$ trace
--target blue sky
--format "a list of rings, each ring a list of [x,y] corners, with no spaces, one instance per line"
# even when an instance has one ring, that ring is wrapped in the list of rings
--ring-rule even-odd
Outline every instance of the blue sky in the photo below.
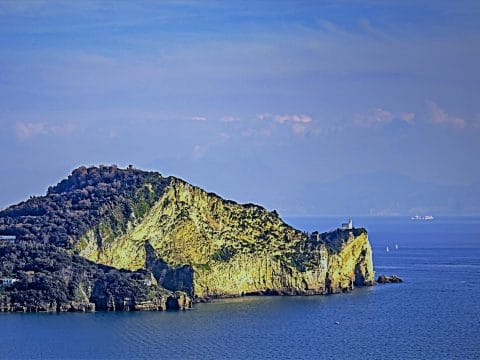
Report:
[[[157,170],[166,175],[176,175],[223,196],[243,202],[257,202],[288,215],[296,212],[298,199],[286,201],[283,195],[310,186],[322,186],[346,175],[381,172],[408,176],[416,181],[463,186],[480,181],[480,169],[477,158],[480,153],[480,4],[476,1],[371,1],[254,1],[237,2],[195,1],[136,2],[0,1],[0,149],[1,153],[0,208],[41,192],[81,164],[114,164]]]

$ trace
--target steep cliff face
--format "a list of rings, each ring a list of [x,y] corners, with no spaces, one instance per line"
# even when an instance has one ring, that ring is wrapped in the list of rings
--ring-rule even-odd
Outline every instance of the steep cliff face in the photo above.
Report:
[[[103,227],[90,230],[79,242],[78,250],[81,255],[93,261],[119,268],[134,270],[150,267],[160,284],[167,288],[184,290],[198,298],[221,296],[233,296],[256,293],[285,294],[318,294],[339,292],[370,283],[373,279],[371,250],[366,231],[362,229],[321,235],[317,240],[285,224],[276,213],[252,204],[242,205],[222,199],[176,178],[170,178],[157,202],[135,226],[127,226],[128,230],[123,235],[108,241],[98,237],[105,233],[110,240],[112,231],[103,223]],[[157,268],[152,267],[152,259],[157,259]]]
[[[374,275],[372,259],[372,250],[369,242],[367,232],[363,229],[355,229],[352,231],[345,231],[348,237],[342,244],[339,251],[331,251],[328,258],[328,269],[326,277],[326,289],[328,293],[335,293],[352,289],[356,286],[373,285],[374,279]]]
[[[173,291],[184,291],[197,299],[221,296],[236,296],[244,294],[320,294],[341,292],[373,282],[372,255],[367,233],[364,229],[341,230],[312,236],[297,230],[284,223],[275,211],[270,212],[259,206],[251,204],[242,205],[221,198],[173,177],[164,178],[157,173],[148,173],[132,169],[105,168],[76,169],[69,178],[50,190],[45,198],[36,198],[0,213],[0,233],[15,232],[22,235],[22,224],[28,223],[28,238],[40,236],[36,223],[57,221],[59,212],[70,228],[66,231],[55,229],[54,237],[63,239],[57,243],[96,263],[130,271],[145,270],[153,275],[158,286]],[[87,212],[89,204],[95,204],[95,213]],[[60,205],[51,205],[56,199],[63,199]],[[48,237],[41,233],[43,241],[48,241]],[[32,216],[42,219],[32,221]],[[21,219],[15,218],[15,212]]]

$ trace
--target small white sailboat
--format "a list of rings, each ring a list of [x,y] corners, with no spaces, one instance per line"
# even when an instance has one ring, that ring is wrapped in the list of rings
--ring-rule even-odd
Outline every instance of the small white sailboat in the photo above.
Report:
[[[387,245],[386,250],[387,254],[389,251],[389,247]]]
[[[395,244],[395,249],[398,250],[399,249],[398,244]]]

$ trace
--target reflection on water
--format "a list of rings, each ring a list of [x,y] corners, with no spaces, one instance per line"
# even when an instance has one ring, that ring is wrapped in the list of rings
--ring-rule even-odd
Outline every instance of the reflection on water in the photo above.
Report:
[[[0,358],[150,359],[155,358],[273,358],[375,358],[379,359],[408,358],[478,358],[480,354],[480,314],[478,303],[480,296],[480,221],[453,219],[449,224],[448,219],[419,224],[400,219],[366,218],[365,223],[369,231],[374,250],[374,262],[377,273],[396,274],[405,279],[403,284],[379,285],[372,288],[358,289],[352,293],[329,296],[281,297],[248,297],[218,300],[205,304],[197,304],[193,310],[184,312],[66,314],[0,314]],[[332,219],[293,219],[289,222],[303,230],[324,229]],[[387,254],[383,251],[388,245],[393,249],[395,242],[400,245],[398,250],[393,250]]]

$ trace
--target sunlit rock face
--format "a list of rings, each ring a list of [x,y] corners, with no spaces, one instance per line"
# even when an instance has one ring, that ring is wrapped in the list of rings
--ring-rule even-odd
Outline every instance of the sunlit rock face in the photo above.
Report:
[[[318,294],[342,292],[373,283],[372,254],[366,230],[361,228],[340,230],[321,234],[308,234],[295,229],[283,222],[276,212],[251,204],[241,204],[223,199],[174,177],[162,177],[158,172],[147,172],[132,168],[119,169],[115,165],[75,169],[69,177],[50,189],[45,196],[33,198],[0,212],[0,234],[15,235],[24,242],[55,246],[102,265],[146,273],[148,282],[161,289],[188,294],[192,299],[233,296],[248,294]],[[129,301],[117,296],[115,300],[119,306],[131,307]],[[144,303],[145,307],[165,307],[154,303]],[[109,299],[105,290],[104,298],[105,307]]]
[[[211,297],[236,296],[247,294],[319,294],[349,291],[355,287],[372,284],[374,277],[372,262],[372,252],[365,229],[339,230],[314,237],[293,228],[283,222],[275,211],[270,212],[263,208],[252,204],[242,205],[221,198],[174,177],[164,178],[154,172],[134,190],[129,206],[112,207],[99,222],[74,241],[76,250],[81,255],[94,262],[130,270],[147,269],[151,271],[158,284],[173,291],[182,290],[198,299]]]

